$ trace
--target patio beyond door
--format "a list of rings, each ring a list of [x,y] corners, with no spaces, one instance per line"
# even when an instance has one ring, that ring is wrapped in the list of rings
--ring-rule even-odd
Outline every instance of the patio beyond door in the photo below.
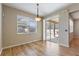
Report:
[[[51,21],[47,21],[46,24],[46,40],[52,41],[53,42],[58,43],[58,39],[59,33],[58,35],[59,31],[59,27],[58,23]]]

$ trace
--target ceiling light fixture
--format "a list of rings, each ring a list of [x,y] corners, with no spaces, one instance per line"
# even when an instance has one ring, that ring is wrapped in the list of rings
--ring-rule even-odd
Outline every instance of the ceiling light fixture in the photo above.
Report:
[[[42,17],[40,16],[39,15],[39,4],[37,2],[37,16],[35,18],[36,21],[41,21]]]

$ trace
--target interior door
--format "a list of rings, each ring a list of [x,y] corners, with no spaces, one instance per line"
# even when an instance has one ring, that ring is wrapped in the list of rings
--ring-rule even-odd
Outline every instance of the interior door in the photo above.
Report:
[[[59,26],[59,31],[60,29],[59,34],[59,44],[63,46],[69,47],[69,16],[67,10],[65,10],[61,12],[60,12],[59,16],[60,14],[59,19],[60,19]]]

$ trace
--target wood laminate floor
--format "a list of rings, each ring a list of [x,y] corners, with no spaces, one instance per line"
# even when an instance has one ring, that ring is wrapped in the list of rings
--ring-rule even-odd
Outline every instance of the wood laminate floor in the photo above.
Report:
[[[72,40],[72,42],[70,44],[70,48],[60,46],[57,44],[49,41],[43,42],[45,41],[39,41],[31,43],[30,43],[23,45],[18,46],[6,49],[3,50],[1,56],[79,56],[79,39],[74,39],[76,40]]]

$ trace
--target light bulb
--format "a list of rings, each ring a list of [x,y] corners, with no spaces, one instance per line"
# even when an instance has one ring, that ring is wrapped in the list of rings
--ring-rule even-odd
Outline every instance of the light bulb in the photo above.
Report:
[[[36,17],[35,19],[36,21],[40,21],[41,19],[41,17]]]

